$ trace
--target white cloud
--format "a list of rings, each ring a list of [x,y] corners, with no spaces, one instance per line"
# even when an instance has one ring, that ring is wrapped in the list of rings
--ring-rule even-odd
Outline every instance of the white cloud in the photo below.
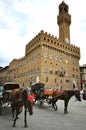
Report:
[[[59,37],[58,32],[57,18],[58,12],[58,8],[59,4],[63,1],[59,0],[58,1],[56,0],[0,0],[0,59],[2,59],[3,59],[3,62],[0,60],[0,66],[4,66],[9,64],[13,58],[20,58],[25,55],[25,45],[36,35],[42,30],[43,30],[56,36]],[[86,24],[86,13],[83,12],[86,12],[85,1],[77,0],[65,0],[65,1],[69,6],[69,12],[71,15],[72,20],[70,28],[71,36],[71,43],[81,48],[81,58],[80,63],[81,65],[86,63],[85,56],[85,51],[86,47],[85,44]],[[7,62],[3,63],[5,59]],[[4,59],[3,58],[1,57],[4,57]]]

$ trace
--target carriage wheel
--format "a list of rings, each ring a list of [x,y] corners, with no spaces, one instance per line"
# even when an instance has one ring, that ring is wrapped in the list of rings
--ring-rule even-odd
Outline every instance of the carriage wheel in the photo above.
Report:
[[[40,100],[39,103],[39,107],[42,108],[43,108],[44,104],[44,102]]]
[[[0,100],[0,116],[2,113],[2,104]]]
[[[55,112],[58,108],[56,104],[57,103],[53,104],[53,106],[52,107],[54,108]]]

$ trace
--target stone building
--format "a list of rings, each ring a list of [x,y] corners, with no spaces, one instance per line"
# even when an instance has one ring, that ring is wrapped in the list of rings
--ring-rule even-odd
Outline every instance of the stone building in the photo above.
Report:
[[[80,76],[81,78],[80,77],[81,81],[81,88],[85,90],[86,90],[86,64],[82,65],[84,66],[80,66]]]
[[[59,27],[59,37],[58,39],[53,35],[47,33],[42,30],[28,43],[27,44],[25,50],[25,56],[19,59],[14,59],[9,65],[9,79],[10,81],[10,77],[13,81],[15,81],[21,84],[21,86],[29,86],[33,83],[39,82],[43,82],[44,83],[46,87],[52,87],[56,88],[61,87],[70,89],[71,88],[73,84],[77,87],[80,87],[80,71],[79,67],[80,53],[80,48],[70,43],[70,32],[71,16],[68,11],[69,8],[67,4],[63,1],[62,2],[59,6],[59,13],[57,17],[57,23]]]

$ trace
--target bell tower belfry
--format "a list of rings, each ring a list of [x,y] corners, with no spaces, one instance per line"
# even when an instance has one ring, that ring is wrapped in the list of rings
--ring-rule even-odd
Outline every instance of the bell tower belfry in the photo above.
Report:
[[[70,43],[70,29],[71,19],[71,15],[69,15],[68,10],[68,6],[63,0],[62,2],[59,6],[59,15],[57,17],[57,22],[59,26],[59,38],[66,42],[66,43]]]

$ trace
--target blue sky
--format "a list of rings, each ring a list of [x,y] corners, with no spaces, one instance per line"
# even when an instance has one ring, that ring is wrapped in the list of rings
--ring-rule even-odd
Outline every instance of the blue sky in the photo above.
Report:
[[[57,18],[58,12],[58,7],[62,0],[0,0],[0,66],[4,67],[10,63],[14,58],[20,58],[24,56],[25,54],[25,47],[28,42],[33,38],[42,30],[51,34],[55,36],[59,37],[58,32]],[[86,38],[85,40],[86,34],[86,13],[85,0],[65,0],[65,1],[69,6],[69,12],[71,15],[72,20],[70,28],[70,32],[71,44],[80,47],[81,54],[80,65],[86,64],[85,54],[86,48]]]

